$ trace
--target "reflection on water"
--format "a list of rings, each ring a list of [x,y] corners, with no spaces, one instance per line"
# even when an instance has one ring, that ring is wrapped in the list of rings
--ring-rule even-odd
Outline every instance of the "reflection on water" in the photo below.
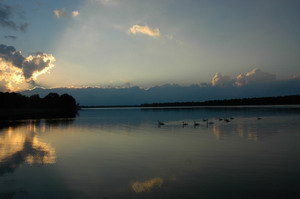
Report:
[[[160,188],[162,185],[164,181],[162,178],[153,178],[151,179],[150,179],[146,181],[141,182],[137,181],[132,183],[132,189],[137,193],[144,192],[148,192],[155,188]]]
[[[174,198],[207,198],[211,199],[228,198],[291,198],[300,194],[298,187],[300,183],[300,122],[300,110],[254,109],[183,109],[169,110],[113,109],[87,109],[80,111],[80,116],[73,120],[64,119],[23,121],[0,128],[0,198],[73,198],[77,199],[86,198],[108,198],[120,199],[153,198],[157,199]],[[227,122],[218,118],[235,118]],[[158,120],[165,123],[158,128],[157,124]],[[182,121],[189,124],[182,129]],[[208,125],[203,119],[214,123]],[[195,128],[194,121],[200,123]],[[256,120],[259,115],[262,119]]]
[[[0,176],[8,172],[12,172],[22,164],[24,163],[31,164],[51,164],[55,163],[55,150],[48,144],[39,140],[36,136],[37,130],[37,123],[33,122],[29,122],[28,125],[23,126],[18,128],[13,127],[9,127],[1,130],[0,139]]]
[[[231,134],[235,134],[236,131],[241,138],[245,138],[254,141],[258,141],[260,138],[260,136],[263,136],[264,133],[262,133],[262,135],[259,135],[259,132],[258,132],[253,129],[243,125],[244,124],[238,123],[232,124],[234,125],[229,124],[223,125],[225,124],[218,124],[212,125],[212,133],[215,137],[215,138],[220,140],[221,139],[230,135]]]

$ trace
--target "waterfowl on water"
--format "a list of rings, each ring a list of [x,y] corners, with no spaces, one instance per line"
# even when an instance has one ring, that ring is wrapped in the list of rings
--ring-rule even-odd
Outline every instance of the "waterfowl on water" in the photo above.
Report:
[[[188,125],[189,124],[183,121],[182,124],[183,127]]]
[[[194,121],[194,127],[201,125],[198,123],[198,122]]]
[[[226,118],[223,120],[226,122],[230,122],[230,120]]]
[[[166,124],[158,120],[158,126],[161,126]]]

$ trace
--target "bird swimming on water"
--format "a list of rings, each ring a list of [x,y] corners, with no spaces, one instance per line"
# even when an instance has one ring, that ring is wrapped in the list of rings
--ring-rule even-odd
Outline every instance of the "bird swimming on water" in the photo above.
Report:
[[[164,125],[166,124],[158,120],[158,127],[159,127],[163,125]]]
[[[185,125],[186,126],[189,124],[183,121],[182,124],[183,129]]]
[[[194,121],[194,128],[197,128],[195,127],[200,125],[198,122]]]

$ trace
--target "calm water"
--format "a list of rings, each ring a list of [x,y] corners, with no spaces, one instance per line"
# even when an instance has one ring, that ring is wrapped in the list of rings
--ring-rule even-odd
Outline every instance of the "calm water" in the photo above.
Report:
[[[227,109],[222,108],[196,109],[89,109],[81,110],[78,117],[74,119],[20,121],[9,126],[0,127],[0,198],[95,198],[99,199],[170,198],[273,198],[299,198],[300,192],[300,107],[282,108],[261,107],[248,109],[243,108]],[[234,117],[230,122],[219,121],[219,118],[228,118]],[[157,126],[157,120],[165,122],[163,126]],[[199,126],[193,127],[193,121],[200,122]],[[215,124],[208,124],[202,119],[207,119]],[[182,121],[188,122],[188,126],[182,127]],[[256,119],[261,116],[261,120]]]

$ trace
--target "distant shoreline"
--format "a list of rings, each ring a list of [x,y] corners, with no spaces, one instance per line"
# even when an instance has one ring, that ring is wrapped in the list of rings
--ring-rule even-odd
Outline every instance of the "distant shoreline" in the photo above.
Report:
[[[300,110],[300,105],[296,104],[297,105],[255,105],[235,106],[169,106],[153,107],[133,106],[105,106],[97,107],[93,106],[89,107],[90,106],[81,107],[80,110],[90,110],[94,109],[105,110],[114,110],[112,109],[119,110],[137,109],[146,110],[160,110],[165,109],[163,110],[174,109],[264,109],[262,108],[269,109],[289,109]]]
[[[200,107],[216,107],[214,108],[221,107],[221,108],[228,107],[249,107],[276,106],[291,106],[300,105],[300,95],[291,95],[289,96],[266,97],[256,98],[231,99],[219,100],[212,100],[201,102],[171,102],[159,103],[155,103],[136,105],[127,105],[105,106],[80,106],[80,108],[172,108],[179,107],[177,108]]]

